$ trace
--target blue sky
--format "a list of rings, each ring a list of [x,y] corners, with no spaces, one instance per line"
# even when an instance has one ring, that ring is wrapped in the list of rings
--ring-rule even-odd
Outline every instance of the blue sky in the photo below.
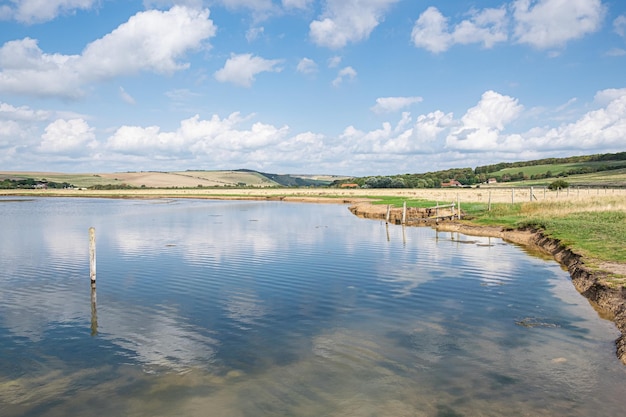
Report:
[[[87,172],[250,168],[267,172],[301,174],[378,175],[421,172],[510,161],[626,151],[626,3],[622,0],[511,0],[505,1],[343,0],[0,0],[0,170]]]

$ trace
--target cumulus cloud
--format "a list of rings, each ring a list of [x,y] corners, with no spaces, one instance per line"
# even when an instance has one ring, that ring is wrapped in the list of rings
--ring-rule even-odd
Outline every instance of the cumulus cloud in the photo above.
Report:
[[[223,68],[215,72],[215,78],[221,82],[227,82],[246,87],[250,87],[255,80],[256,75],[263,72],[281,72],[283,69],[279,67],[283,60],[269,60],[249,54],[231,54],[231,56],[226,62]]]
[[[415,103],[421,102],[423,99],[420,97],[412,96],[414,97],[382,97],[376,99],[376,105],[371,108],[372,111],[379,114],[384,113],[396,112],[410,106]]]
[[[594,102],[600,105],[605,106],[611,102],[615,100],[619,99],[624,96],[626,96],[626,88],[619,89],[608,89],[602,90],[596,93],[594,97]]]
[[[7,19],[14,19],[20,22],[28,24],[39,23],[55,19],[59,15],[73,13],[77,10],[88,10],[100,2],[96,0],[11,0],[12,5],[6,5],[0,6],[0,17]]]
[[[357,72],[353,68],[349,66],[340,70],[337,76],[333,81],[332,84],[335,88],[339,86],[343,83],[344,79],[349,79],[351,80],[357,77]]]
[[[209,10],[197,10],[176,6],[167,11],[152,10],[138,13],[112,32],[88,45],[80,55],[47,54],[40,49],[36,40],[29,38],[6,42],[0,49],[0,92],[6,92],[42,96],[57,96],[75,98],[83,94],[82,88],[88,83],[112,78],[121,75],[130,75],[143,71],[149,71],[166,74],[187,68],[189,64],[178,61],[188,52],[203,47],[202,42],[215,35],[216,29],[209,17]]]
[[[435,7],[430,7],[419,16],[412,30],[411,39],[416,47],[423,48],[435,53],[441,53],[456,44],[481,44],[486,48],[491,48],[496,44],[510,39],[515,42],[532,46],[539,49],[562,47],[571,40],[578,39],[599,29],[606,11],[601,0],[514,0],[509,7],[489,8],[478,10],[472,9],[467,13],[469,17],[452,26],[449,18],[445,16]],[[623,34],[626,29],[626,19],[621,16],[614,21],[615,32]],[[512,21],[513,28],[512,33],[509,33],[509,25]]]
[[[505,8],[494,9],[490,8],[479,11],[471,10],[469,19],[463,20],[452,28],[449,27],[449,20],[435,7],[430,7],[420,15],[413,28],[411,38],[415,46],[427,49],[432,52],[437,53],[445,51],[455,44],[481,43],[486,48],[492,48],[496,43],[506,41],[508,37],[506,26],[507,21]]]
[[[311,59],[305,57],[300,60],[297,66],[297,71],[304,74],[309,74],[317,72],[318,68],[317,64]]]
[[[37,134],[39,125],[49,120],[52,116],[52,112],[41,110],[35,110],[26,106],[21,106],[17,107],[6,103],[0,102],[0,149],[3,149],[3,157],[0,157],[0,162],[9,162],[4,158],[11,158],[16,149],[20,147],[26,147],[37,142]]]
[[[247,120],[238,113],[234,113],[223,119],[215,115],[209,120],[203,120],[197,115],[191,118],[181,121],[180,126],[176,131],[164,132],[157,126],[142,127],[136,126],[122,126],[113,135],[107,139],[106,147],[112,151],[154,157],[178,157],[192,154],[212,154],[218,152],[230,152],[251,151],[265,147],[275,145],[285,137],[290,129],[286,126],[279,128],[258,122],[246,129],[243,125]]]
[[[431,154],[438,151],[443,152],[443,146],[441,142],[442,136],[454,123],[453,114],[436,111],[425,115],[420,115],[414,122],[409,112],[403,112],[400,120],[394,125],[388,122],[382,123],[382,128],[367,132],[361,131],[351,126],[345,129],[341,136],[342,140],[346,141],[351,150],[358,155],[378,155],[382,158],[392,159],[401,156],[409,159],[413,155]]]
[[[82,119],[78,119],[66,120],[60,119],[55,121],[46,127],[45,132],[42,136],[42,141],[38,149],[40,153],[65,154],[88,154],[96,144],[95,139],[94,129],[88,125],[86,121]]]
[[[605,7],[600,0],[540,0],[536,1],[526,0],[515,0],[512,5],[515,24],[514,35],[517,42],[530,45],[539,49],[544,49],[564,46],[569,41],[580,38],[599,29],[605,14]]]
[[[505,125],[517,118],[523,110],[523,106],[519,104],[517,99],[497,93],[493,91],[487,91],[482,95],[481,99],[477,105],[467,110],[461,121],[461,126],[451,132],[451,133],[446,139],[446,146],[450,148],[468,151],[474,151],[495,149],[499,146],[500,132],[505,129]]]
[[[315,44],[334,49],[342,48],[349,43],[355,43],[368,38],[371,33],[382,21],[386,11],[399,0],[326,0],[326,10],[319,20],[310,23],[310,36]]]
[[[16,107],[11,105],[7,103],[0,102],[0,120],[5,119],[5,120],[22,121],[41,121],[45,120],[50,116],[50,112],[41,110],[34,110],[29,107],[25,106]]]

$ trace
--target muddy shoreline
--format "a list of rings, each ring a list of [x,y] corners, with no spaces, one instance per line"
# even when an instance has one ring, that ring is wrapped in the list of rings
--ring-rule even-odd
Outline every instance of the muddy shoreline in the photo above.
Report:
[[[440,231],[458,232],[469,235],[501,238],[506,241],[543,252],[551,256],[568,270],[573,284],[579,293],[585,297],[594,307],[600,313],[614,322],[621,335],[615,342],[617,356],[626,366],[626,287],[614,288],[607,285],[604,278],[611,274],[618,274],[623,275],[626,270],[626,265],[618,264],[604,264],[602,270],[593,269],[585,265],[585,259],[561,244],[558,240],[545,236],[541,230],[531,229],[508,229],[500,227],[477,226],[456,220],[433,220],[425,219],[421,220],[406,221],[406,226],[428,226]],[[386,220],[387,212],[386,207],[377,206],[366,202],[357,202],[349,207],[350,212],[359,217],[380,220]],[[401,215],[401,209],[393,209],[390,218],[390,222],[396,224]]]

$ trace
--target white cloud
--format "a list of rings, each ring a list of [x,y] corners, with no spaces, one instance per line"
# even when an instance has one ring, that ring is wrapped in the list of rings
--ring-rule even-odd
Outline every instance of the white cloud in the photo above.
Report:
[[[46,127],[45,132],[42,136],[42,141],[38,149],[38,152],[58,154],[62,153],[75,155],[78,154],[88,154],[96,144],[94,130],[82,119],[78,119],[66,120],[60,119],[55,121]]]
[[[0,102],[0,149],[2,149],[2,154],[0,161],[5,164],[9,162],[17,148],[22,148],[30,146],[38,141],[37,136],[40,124],[47,121],[51,117],[52,113],[44,110],[34,110],[29,107],[25,106],[16,107],[7,103]]]
[[[626,95],[626,88],[619,89],[608,89],[602,90],[596,93],[594,97],[594,102],[600,105],[605,106],[609,104],[609,103]]]
[[[506,124],[516,119],[523,110],[523,106],[518,104],[518,100],[508,96],[502,95],[493,91],[487,91],[482,95],[481,99],[477,105],[467,110],[461,121],[461,126],[451,132],[446,139],[446,146],[449,148],[470,151],[486,151],[495,149],[499,146],[500,132],[504,130]]]
[[[260,26],[262,27],[253,27],[249,29],[246,33],[246,39],[249,43],[255,40],[264,33],[264,27]]]
[[[342,60],[342,57],[340,56],[334,56],[328,59],[328,61],[327,66],[328,64],[328,68],[334,68],[338,67]]]
[[[311,59],[305,57],[300,60],[297,66],[297,71],[304,74],[309,74],[317,72],[318,68],[317,64]]]
[[[123,87],[119,87],[120,96],[125,103],[133,105],[137,103],[136,102],[134,98],[128,93],[127,93]]]
[[[605,14],[605,7],[600,0],[515,0],[512,5],[515,24],[514,35],[517,42],[530,45],[540,49],[562,47],[569,41],[580,38],[599,29]]]
[[[444,151],[441,142],[442,135],[454,125],[453,114],[436,111],[425,115],[420,115],[414,123],[408,112],[404,112],[399,122],[394,126],[388,122],[383,123],[382,128],[368,132],[363,132],[351,126],[345,129],[341,137],[346,142],[346,146],[356,155],[377,155],[383,159],[391,159],[401,156],[408,159],[412,155],[430,154],[439,151]]]
[[[496,43],[506,41],[508,37],[506,26],[507,21],[505,8],[493,9],[484,9],[480,11],[470,11],[470,18],[461,22],[450,29],[448,19],[435,7],[430,7],[420,15],[413,28],[411,38],[415,46],[427,49],[432,52],[437,53],[445,51],[455,44],[482,43],[484,48],[492,48]]]
[[[50,112],[41,110],[34,110],[26,106],[15,107],[11,105],[6,103],[0,102],[0,120],[5,119],[5,120],[22,121],[44,121],[50,117]]]
[[[289,9],[305,9],[310,5],[312,4],[314,0],[282,0],[282,4],[284,8]]]
[[[231,56],[226,62],[223,68],[215,72],[215,78],[221,82],[228,82],[249,88],[255,80],[256,75],[263,72],[279,72],[283,70],[278,66],[283,60],[269,60],[249,54],[231,54]]]
[[[613,25],[615,32],[622,37],[626,37],[626,15],[620,15],[614,20]]]
[[[111,78],[120,75],[130,75],[143,71],[152,71],[158,73],[168,73],[187,68],[188,64],[177,61],[189,51],[202,47],[202,42],[215,35],[216,29],[209,17],[209,10],[194,10],[177,6],[167,11],[154,10],[138,13],[112,32],[88,45],[81,55],[46,54],[40,49],[36,40],[28,38],[5,43],[0,49],[0,92],[7,92],[40,96],[56,96],[74,98],[84,94],[82,89],[87,83]]]
[[[20,22],[30,24],[43,22],[53,20],[59,15],[73,13],[77,10],[87,10],[100,2],[96,0],[11,0],[12,6],[7,5],[1,6],[2,10],[0,13],[0,17],[5,16],[5,18],[13,18]]]
[[[357,77],[357,73],[352,67],[348,66],[340,70],[337,77],[333,80],[332,85],[336,87],[337,87],[343,83],[344,79],[348,78],[349,79],[351,80]]]
[[[97,78],[107,78],[122,74],[131,74],[147,70],[159,73],[169,73],[187,68],[189,64],[176,61],[189,51],[201,48],[203,40],[215,36],[216,28],[210,19],[208,10],[198,10],[176,6],[166,12],[152,10],[138,13],[108,35],[89,44],[84,51],[78,67],[81,72],[94,74]]]
[[[233,113],[229,117],[222,119],[215,115],[209,120],[203,120],[197,115],[191,118],[181,121],[180,126],[175,132],[162,132],[158,126],[143,127],[133,126],[122,126],[113,135],[107,139],[106,147],[113,151],[121,153],[163,158],[178,157],[187,157],[191,154],[200,155],[227,155],[237,152],[249,152],[269,146],[275,146],[287,135],[289,128],[285,126],[280,128],[257,122],[247,129],[242,126],[247,119],[241,117],[239,113]]]
[[[310,25],[310,36],[314,43],[318,45],[335,49],[344,47],[349,43],[359,42],[367,38],[383,19],[386,11],[399,0],[326,0],[326,10],[319,20],[313,21]]]
[[[376,99],[376,105],[370,109],[375,113],[385,113],[396,112],[410,106],[412,104],[421,102],[423,99],[420,97],[412,96],[414,97],[382,97]]]

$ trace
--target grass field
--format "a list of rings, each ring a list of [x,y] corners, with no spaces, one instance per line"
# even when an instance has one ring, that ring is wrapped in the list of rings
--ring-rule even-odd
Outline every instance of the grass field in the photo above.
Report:
[[[516,174],[523,171],[525,175],[532,176],[530,175],[544,174],[549,171],[554,175],[557,175],[563,172],[588,167],[588,168],[597,169],[601,167],[623,166],[626,165],[626,161],[603,161],[599,162],[570,163],[560,164],[550,164],[508,168],[500,170],[501,171],[492,172],[488,175],[493,175]]]

